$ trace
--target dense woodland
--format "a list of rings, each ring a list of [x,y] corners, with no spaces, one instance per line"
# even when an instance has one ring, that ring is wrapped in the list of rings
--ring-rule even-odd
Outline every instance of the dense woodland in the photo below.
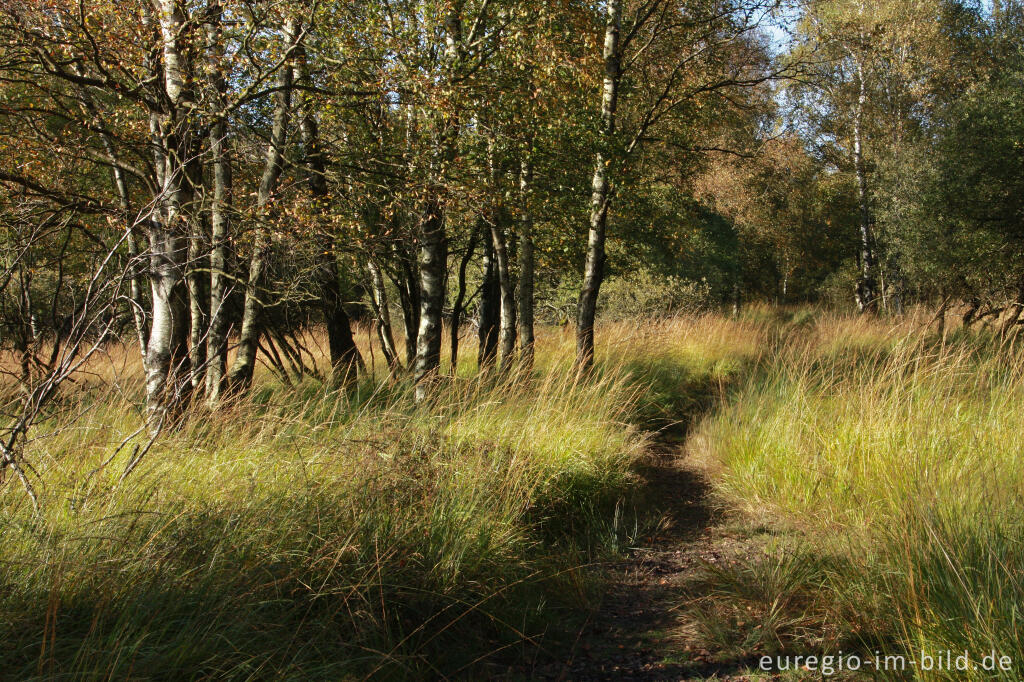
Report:
[[[67,495],[72,509],[110,463],[126,458],[114,491],[164,438],[170,451],[149,454],[169,467],[180,451],[234,447],[195,431],[211,420],[264,420],[280,401],[309,400],[311,383],[361,420],[380,395],[408,392],[408,413],[483,401],[490,390],[533,391],[531,380],[545,376],[538,401],[618,422],[637,402],[602,358],[647,351],[622,342],[624,324],[690,337],[665,320],[681,315],[729,315],[711,334],[721,348],[699,347],[715,368],[670,364],[687,388],[665,388],[663,372],[630,377],[664,399],[656,424],[693,418],[710,398],[693,387],[705,380],[719,386],[785,334],[750,330],[744,313],[777,321],[796,305],[859,316],[866,329],[917,321],[946,340],[947,324],[1008,342],[1024,322],[1024,5],[1018,0],[345,0],[0,0],[0,369],[3,373],[0,480],[10,513],[37,515],[65,504],[48,475],[62,439],[90,418],[111,438],[59,480],[87,480]],[[394,676],[447,675],[453,671],[417,649],[415,666]],[[555,494],[522,482],[509,486],[538,495],[509,518],[526,518]],[[304,403],[295,419],[313,431],[332,421]],[[67,670],[119,670],[79,651]],[[124,400],[116,429],[89,411]],[[592,464],[602,500],[619,489]],[[585,402],[606,389],[622,409]],[[573,340],[540,350],[544,333]],[[550,388],[553,375],[573,377],[574,387]],[[645,428],[655,397],[639,399]],[[198,662],[186,676],[219,676]],[[476,398],[452,397],[475,379]],[[440,437],[432,425],[413,450]],[[238,663],[226,677],[256,675]],[[283,657],[268,669],[287,676]]]

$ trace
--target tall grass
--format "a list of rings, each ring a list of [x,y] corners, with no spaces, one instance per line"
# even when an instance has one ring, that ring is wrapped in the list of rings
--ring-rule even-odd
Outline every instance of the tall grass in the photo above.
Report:
[[[1014,660],[1014,669],[1003,678],[1019,680],[1024,648],[1018,628],[1024,596],[1024,420],[1024,353],[1016,344],[983,334],[957,333],[944,340],[929,337],[918,325],[825,317],[782,333],[777,346],[724,410],[704,422],[690,443],[690,454],[711,470],[719,496],[726,504],[803,537],[803,550],[843,559],[826,584],[835,600],[856,608],[856,600],[874,592],[883,596],[886,612],[867,637],[895,640],[909,651],[969,651],[976,661],[993,650]],[[917,671],[922,678],[990,679],[1000,671]]]
[[[129,478],[120,479],[140,435],[111,459],[119,444],[141,425],[141,383],[136,352],[115,346],[62,395],[59,415],[35,430],[27,454],[39,479],[45,511],[37,518],[16,486],[0,489],[0,640],[4,642],[0,676],[8,678],[256,678],[337,679],[370,675],[391,678],[490,674],[512,661],[555,647],[592,604],[599,576],[587,567],[619,546],[621,530],[612,522],[615,503],[631,486],[633,466],[646,450],[651,415],[671,413],[668,398],[726,373],[727,358],[757,348],[727,321],[706,318],[642,327],[621,324],[602,328],[597,372],[584,378],[571,371],[572,338],[559,330],[545,330],[539,339],[537,371],[467,377],[467,367],[445,382],[427,405],[414,405],[406,379],[388,380],[384,370],[351,391],[337,391],[310,378],[289,387],[262,371],[250,397],[209,414],[199,407],[181,426],[163,434]],[[659,377],[663,397],[651,394],[652,374],[668,363],[673,369]]]

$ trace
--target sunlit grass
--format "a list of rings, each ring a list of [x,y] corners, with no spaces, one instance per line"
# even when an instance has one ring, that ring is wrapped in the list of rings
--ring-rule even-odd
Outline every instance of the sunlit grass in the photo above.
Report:
[[[862,637],[894,638],[909,650],[969,650],[979,657],[994,650],[1024,662],[1024,649],[1017,630],[1019,604],[1024,603],[1024,507],[1024,428],[1024,355],[1015,345],[984,334],[951,333],[945,340],[928,335],[920,324],[825,317],[781,335],[777,347],[722,411],[704,422],[689,444],[691,456],[711,472],[722,502],[768,524],[790,530],[803,539],[803,551],[843,557],[843,568],[828,585],[834,603],[847,605],[866,589],[884,595],[889,616]],[[959,679],[975,674],[955,671],[918,675]],[[1018,679],[1015,671],[1003,678]]]
[[[146,438],[141,432],[115,455],[116,447],[143,424],[141,370],[136,349],[112,345],[62,397],[58,415],[34,430],[27,451],[37,477],[44,514],[35,518],[24,494],[13,484],[0,491],[0,583],[6,586],[0,600],[5,672],[19,679],[57,675],[114,677],[170,676],[337,678],[370,674],[392,677],[463,674],[488,659],[558,638],[591,604],[597,574],[586,566],[619,545],[611,519],[616,501],[630,489],[633,466],[647,449],[647,413],[658,403],[726,372],[738,346],[751,355],[759,344],[736,333],[737,325],[710,317],[643,328],[628,323],[601,327],[597,369],[584,377],[572,370],[572,335],[554,328],[540,334],[536,370],[472,375],[471,367],[440,383],[428,404],[414,405],[407,378],[393,377],[377,362],[374,375],[351,390],[338,390],[311,377],[286,385],[266,368],[259,368],[251,395],[212,412],[198,404],[179,427],[164,432],[127,479],[121,475]],[[311,352],[310,367],[323,366],[320,334],[310,333],[300,339]],[[652,395],[650,378],[659,371],[663,395]],[[464,363],[473,363],[475,348],[463,351]]]
[[[536,369],[475,374],[475,344],[465,342],[458,375],[439,382],[430,402],[416,406],[406,377],[391,377],[381,365],[357,387],[340,391],[309,376],[289,386],[262,367],[251,396],[211,412],[199,405],[180,427],[163,434],[129,478],[120,479],[140,434],[111,459],[116,447],[143,423],[137,351],[116,346],[62,397],[60,417],[35,429],[28,449],[45,508],[37,518],[16,484],[1,492],[0,621],[10,652],[3,664],[17,678],[56,676],[180,676],[325,678],[472,675],[484,661],[512,661],[527,647],[552,647],[593,604],[600,574],[591,567],[624,544],[613,512],[634,483],[634,471],[658,429],[689,425],[686,455],[710,475],[719,503],[771,530],[755,550],[697,578],[695,632],[735,656],[787,647],[995,651],[1024,661],[1017,606],[1024,601],[1024,514],[1022,510],[1024,355],[1017,343],[986,332],[930,334],[924,312],[897,321],[764,308],[745,311],[737,320],[718,315],[599,327],[596,371],[581,376],[574,370],[572,330],[544,329],[538,338]],[[301,338],[311,350],[323,346],[318,333]]]

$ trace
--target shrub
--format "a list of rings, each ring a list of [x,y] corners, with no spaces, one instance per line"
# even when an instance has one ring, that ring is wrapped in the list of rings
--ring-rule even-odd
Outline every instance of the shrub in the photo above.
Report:
[[[660,319],[680,314],[694,314],[708,309],[711,304],[710,286],[704,280],[698,281],[687,280],[673,275],[662,276],[645,269],[635,272],[609,278],[602,286],[598,313],[604,320],[651,319]]]

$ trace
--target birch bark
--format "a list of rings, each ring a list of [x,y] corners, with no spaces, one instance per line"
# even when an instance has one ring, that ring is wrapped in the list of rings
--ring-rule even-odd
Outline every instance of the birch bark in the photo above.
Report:
[[[587,369],[593,365],[594,355],[594,328],[597,301],[604,274],[607,219],[612,197],[609,169],[611,163],[610,150],[614,137],[616,121],[615,117],[620,83],[620,66],[619,44],[622,4],[621,0],[608,0],[606,7],[606,24],[603,56],[605,72],[603,86],[601,112],[601,149],[597,152],[592,182],[589,231],[583,280],[577,311],[577,329],[576,333],[577,349],[576,362],[579,369]]]

